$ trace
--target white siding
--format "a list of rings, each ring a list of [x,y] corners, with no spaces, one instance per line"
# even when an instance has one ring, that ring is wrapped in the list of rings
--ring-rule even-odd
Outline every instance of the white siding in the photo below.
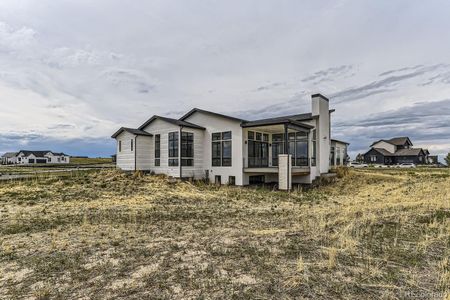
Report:
[[[196,179],[201,179],[205,178],[204,159],[204,130],[189,128],[183,128],[183,132],[190,132],[194,134],[194,166],[192,167],[182,166],[182,177],[192,177]],[[181,152],[181,147],[180,150]]]
[[[154,151],[151,152],[150,159],[150,163],[153,171],[157,174],[166,174],[175,177],[179,177],[179,166],[168,166],[168,132],[179,132],[180,128],[179,126],[175,125],[159,119],[156,119],[142,130],[153,134],[152,142],[153,144],[152,149],[154,149],[154,137],[157,133],[161,135],[161,147],[160,166],[154,166]]]
[[[234,120],[227,118],[213,115],[208,113],[200,112],[196,112],[184,120],[199,125],[207,129],[204,133],[203,146],[204,151],[203,172],[209,171],[209,178],[211,182],[215,182],[215,176],[221,176],[221,184],[227,184],[230,176],[235,176],[236,185],[243,185],[243,131],[240,125],[240,121]],[[220,132],[224,132],[227,131],[232,131],[232,167],[212,167],[212,145],[211,143],[212,133]]]
[[[380,141],[376,143],[371,147],[376,148],[381,148],[386,150],[392,153],[394,153],[396,149],[396,147],[395,146],[384,141]]]
[[[149,136],[146,136],[140,135],[135,137],[136,159],[136,166],[137,170],[141,170],[146,171],[151,170],[153,161],[152,156],[154,152],[153,138]]]
[[[133,146],[135,144],[134,141],[135,135],[125,131],[124,131],[116,137],[117,142],[116,145],[117,152],[116,150],[117,156],[117,164],[116,162],[117,168],[124,170],[135,170],[135,157],[134,148],[131,152],[131,140],[133,140]],[[121,147],[121,151],[119,151],[119,140],[122,144]]]

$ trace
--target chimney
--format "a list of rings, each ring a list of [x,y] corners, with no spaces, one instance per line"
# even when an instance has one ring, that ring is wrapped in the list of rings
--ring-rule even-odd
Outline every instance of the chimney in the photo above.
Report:
[[[312,97],[312,116],[318,116],[324,113],[328,114],[329,110],[329,99],[322,95],[323,94],[317,93],[319,94],[314,94],[310,97]]]
[[[312,116],[316,118],[316,125],[317,147],[316,159],[317,163],[317,175],[328,173],[330,166],[329,167],[330,145],[330,120],[329,99],[324,96],[320,94],[315,94],[311,96],[312,98]]]

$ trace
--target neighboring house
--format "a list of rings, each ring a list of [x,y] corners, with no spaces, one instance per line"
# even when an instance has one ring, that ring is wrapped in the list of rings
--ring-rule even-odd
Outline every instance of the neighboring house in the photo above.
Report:
[[[345,165],[349,162],[348,149],[349,143],[342,141],[334,139],[331,139],[330,161],[330,165],[333,167],[334,166],[338,166]]]
[[[1,164],[7,165],[8,164],[15,164],[16,160],[16,158],[17,152],[8,152],[4,154],[3,154],[1,158]]]
[[[63,153],[58,153],[50,151],[39,151],[21,150],[15,154],[11,159],[11,164],[42,164],[46,163],[61,164],[65,164],[70,162],[70,156]]]
[[[190,111],[179,119],[174,119],[158,116],[154,116],[136,129],[123,127],[111,136],[117,140],[117,167],[123,170],[143,170],[175,177],[188,177],[198,179],[206,179],[221,184],[244,185],[267,182],[278,182],[280,189],[290,189],[293,183],[310,183],[322,174],[330,172],[330,114],[335,110],[329,110],[329,99],[316,93],[312,98],[312,112],[251,121],[195,108]]]
[[[374,164],[389,165],[405,163],[428,164],[428,156],[429,152],[425,149],[421,148],[412,148],[413,145],[411,141],[408,137],[397,137],[387,140],[380,140],[373,143],[370,150],[364,154],[364,161],[368,164]]]
[[[431,164],[437,164],[439,163],[438,159],[438,155],[428,155],[428,163]]]

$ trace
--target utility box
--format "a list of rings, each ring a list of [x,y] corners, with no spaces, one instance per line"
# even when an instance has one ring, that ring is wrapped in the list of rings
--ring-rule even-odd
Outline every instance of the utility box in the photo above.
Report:
[[[278,167],[279,185],[279,189],[282,190],[291,190],[292,186],[292,172],[291,161],[292,155],[288,154],[279,154],[278,157]]]

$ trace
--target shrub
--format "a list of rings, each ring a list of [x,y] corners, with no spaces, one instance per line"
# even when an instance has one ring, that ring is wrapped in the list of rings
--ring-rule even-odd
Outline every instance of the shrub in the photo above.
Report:
[[[339,166],[341,167],[336,168],[336,173],[338,178],[342,178],[348,176],[349,172],[349,168],[344,166]]]

